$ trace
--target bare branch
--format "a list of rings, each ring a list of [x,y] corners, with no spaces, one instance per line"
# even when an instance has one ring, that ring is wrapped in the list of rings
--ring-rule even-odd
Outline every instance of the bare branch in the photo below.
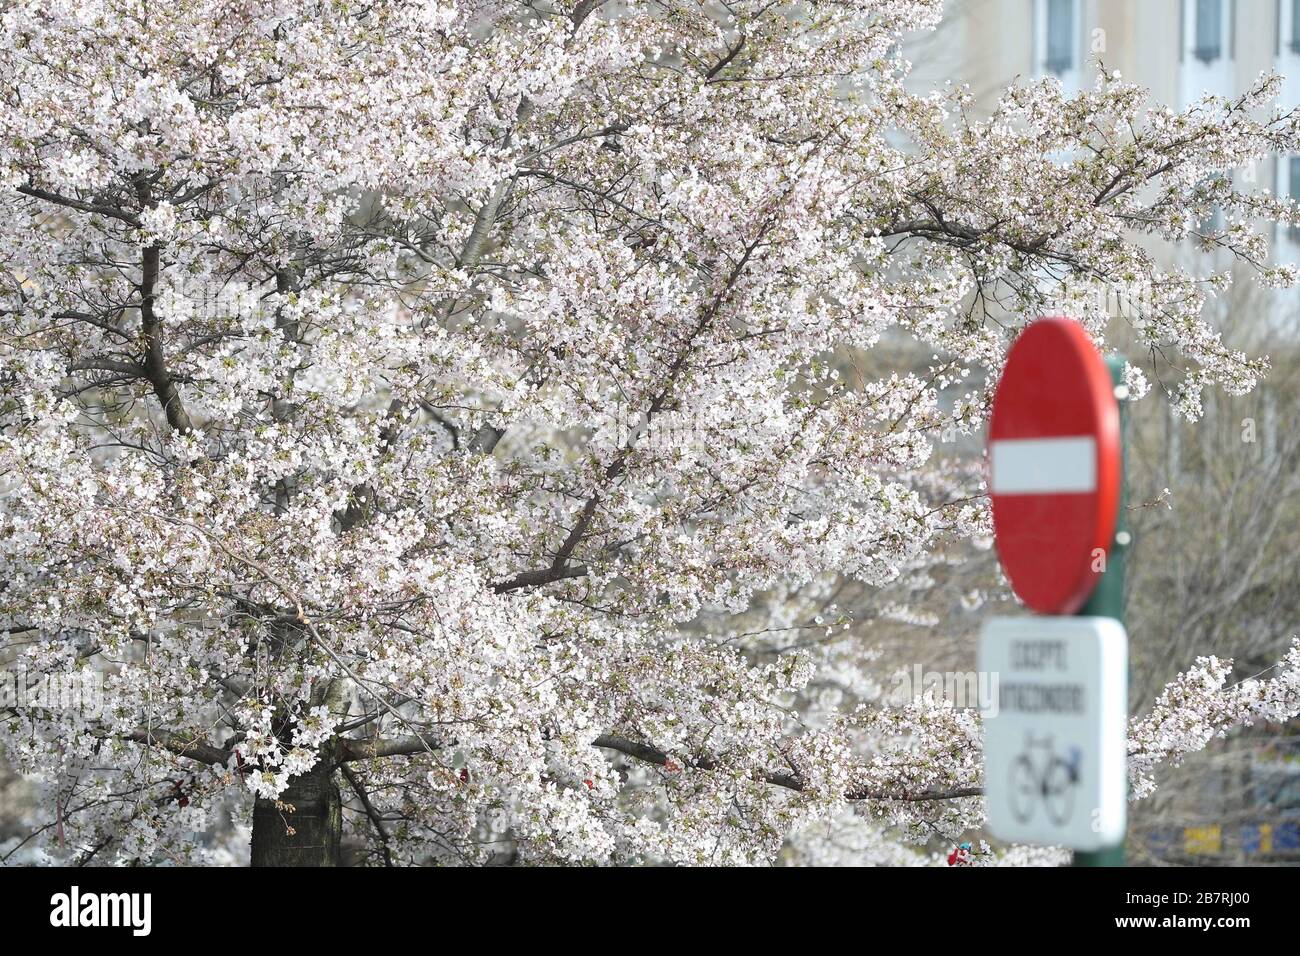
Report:
[[[140,290],[142,297],[140,308],[142,334],[145,348],[144,370],[163,408],[167,420],[173,429],[183,434],[192,431],[193,424],[182,403],[179,392],[167,367],[162,339],[161,322],[155,311],[155,292],[160,273],[160,249],[155,243],[144,250]]]
[[[127,734],[127,739],[150,746],[159,746],[177,755],[215,766],[224,766],[232,756],[233,751],[214,746],[196,738],[189,739],[179,733],[163,730],[140,729]]]
[[[117,207],[86,202],[58,193],[28,185],[16,187],[19,193],[64,207],[116,219],[138,228],[141,224],[138,218],[133,214]]]

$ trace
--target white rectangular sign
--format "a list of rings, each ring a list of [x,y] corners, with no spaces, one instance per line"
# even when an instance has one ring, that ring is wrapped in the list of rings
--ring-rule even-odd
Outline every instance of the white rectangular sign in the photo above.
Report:
[[[984,721],[984,772],[988,830],[1002,840],[1094,850],[1119,844],[1125,831],[1127,795],[1127,635],[1119,621],[1104,617],[1039,617],[991,619],[981,634],[978,668],[997,692]]]
[[[1053,438],[1007,439],[993,441],[990,446],[990,491],[997,495],[1086,493],[1096,490],[1096,439],[1092,436],[1070,436]]]

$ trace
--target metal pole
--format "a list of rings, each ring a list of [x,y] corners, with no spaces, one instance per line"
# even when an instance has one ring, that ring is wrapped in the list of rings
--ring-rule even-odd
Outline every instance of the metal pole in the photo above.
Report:
[[[1107,363],[1114,384],[1120,419],[1121,468],[1119,506],[1114,538],[1106,562],[1104,571],[1096,587],[1083,607],[1079,610],[1078,615],[1110,617],[1124,623],[1124,592],[1126,559],[1132,540],[1128,527],[1127,506],[1127,392],[1123,377],[1125,363],[1123,359],[1108,359]],[[1119,844],[1095,851],[1075,851],[1073,861],[1073,866],[1092,867],[1125,866],[1125,847],[1122,839]]]

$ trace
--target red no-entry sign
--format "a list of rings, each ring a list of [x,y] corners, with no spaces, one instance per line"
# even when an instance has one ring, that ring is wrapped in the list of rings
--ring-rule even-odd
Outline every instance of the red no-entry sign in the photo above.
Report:
[[[1073,614],[1084,604],[1105,567],[1100,557],[1108,554],[1118,515],[1121,481],[1119,410],[1108,368],[1084,331],[1076,322],[1062,317],[1036,320],[1015,340],[994,397],[988,443],[989,487],[998,555],[1016,594],[1033,610],[1046,614]]]

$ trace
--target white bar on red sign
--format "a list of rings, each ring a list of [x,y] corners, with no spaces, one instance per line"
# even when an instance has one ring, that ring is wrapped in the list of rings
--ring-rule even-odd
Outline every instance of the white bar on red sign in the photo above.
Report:
[[[990,492],[1002,495],[1026,494],[1083,493],[1096,491],[1096,442],[1092,436],[1064,436],[1048,438],[1008,439],[993,441],[990,447],[991,471]]]

